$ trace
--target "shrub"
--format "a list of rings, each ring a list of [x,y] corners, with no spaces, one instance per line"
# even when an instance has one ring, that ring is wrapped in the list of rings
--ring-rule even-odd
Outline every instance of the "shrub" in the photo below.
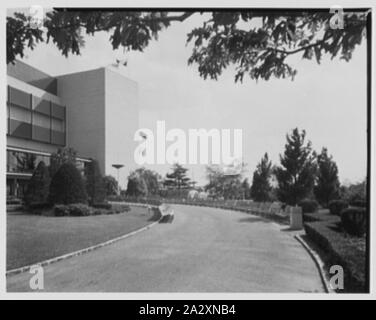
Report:
[[[38,204],[47,202],[48,195],[49,191],[50,181],[50,177],[48,168],[43,161],[40,161],[31,178],[28,183],[27,188],[24,199],[27,206],[31,206],[31,205],[36,203]]]
[[[53,209],[53,212],[55,216],[88,216],[93,214],[94,212],[91,208],[84,204],[83,204],[77,203],[79,204],[59,205],[55,205]]]
[[[108,210],[112,208],[112,205],[109,203],[93,203],[92,206],[93,208],[102,209],[108,209]]]
[[[108,175],[109,176],[105,176],[103,179],[105,190],[107,196],[115,196],[117,193],[119,188],[117,180],[112,176]]]
[[[355,200],[351,202],[350,201],[350,205],[356,207],[366,208],[367,206],[367,202],[362,200]]]
[[[365,273],[366,267],[366,262],[365,241],[361,238],[356,238],[355,241],[352,237],[344,236],[343,232],[334,231],[336,226],[336,222],[324,221],[304,223],[305,230],[308,237],[319,246],[322,250],[323,257],[327,266],[336,265],[341,265],[344,269],[345,285],[344,292],[366,292],[366,277]]]
[[[340,215],[343,210],[347,208],[348,208],[348,204],[346,201],[337,199],[339,200],[333,200],[329,202],[329,210],[331,214],[336,215]]]
[[[87,203],[87,195],[84,187],[84,183],[80,173],[77,168],[73,164],[69,163],[64,163],[56,173],[52,179],[50,186],[49,203],[54,204],[62,204],[83,203]]]
[[[86,189],[90,204],[91,203],[100,203],[104,202],[106,196],[106,192],[103,178],[101,174],[98,162],[95,160],[93,160],[87,164],[85,168],[86,184]]]
[[[350,208],[343,210],[341,214],[341,223],[344,230],[348,233],[352,235],[361,236],[365,233],[366,229],[366,221],[367,223],[366,210],[363,208]]]
[[[305,213],[313,213],[317,211],[318,207],[319,206],[317,201],[308,199],[303,199],[305,200],[301,200],[298,204],[298,206],[302,207],[302,212]]]

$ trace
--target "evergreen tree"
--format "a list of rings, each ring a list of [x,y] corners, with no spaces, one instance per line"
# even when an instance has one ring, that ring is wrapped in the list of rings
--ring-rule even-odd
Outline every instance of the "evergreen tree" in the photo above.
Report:
[[[62,164],[69,163],[74,164],[75,166],[76,162],[77,153],[73,148],[69,148],[65,147],[63,148],[59,148],[56,152],[51,155],[50,162],[50,176],[53,177],[57,171],[58,171]]]
[[[106,193],[103,178],[99,166],[98,162],[95,160],[90,161],[85,167],[86,189],[89,200],[91,204],[103,203],[105,199]]]
[[[186,171],[187,173],[188,169],[184,167],[177,163],[172,167],[172,173],[170,173],[166,174],[166,177],[164,181],[164,185],[171,188],[178,189],[186,188],[190,186],[190,180],[191,179],[186,176]]]
[[[52,178],[49,191],[49,203],[54,204],[64,204],[83,203],[87,203],[87,196],[83,179],[79,171],[74,164],[70,163],[64,163]]]
[[[287,142],[285,146],[284,156],[280,155],[281,166],[275,168],[275,173],[278,183],[277,195],[280,200],[290,205],[295,205],[303,199],[312,195],[314,185],[316,169],[315,160],[315,154],[312,152],[311,141],[305,142],[306,133],[304,129],[301,134],[297,128],[295,128],[290,135],[286,135]]]
[[[272,169],[272,164],[268,157],[266,152],[264,156],[261,160],[253,174],[253,180],[251,190],[250,189],[251,198],[259,202],[269,201],[270,197],[271,187],[270,180],[272,172],[271,167]]]
[[[103,178],[103,179],[106,196],[109,196],[116,195],[118,191],[118,183],[116,179],[113,176],[109,175],[108,175]]]
[[[40,161],[30,180],[29,180],[25,196],[25,203],[28,205],[39,203],[46,203],[49,191],[50,177],[48,168],[43,161]]]
[[[136,196],[134,197],[144,196],[148,195],[148,191],[147,184],[145,180],[145,179],[140,172],[141,171],[132,171],[128,178],[128,181],[126,193],[129,196]]]
[[[327,207],[330,201],[339,197],[339,191],[340,185],[338,177],[338,168],[335,162],[333,161],[332,156],[329,156],[326,148],[323,148],[321,152],[317,157],[318,171],[317,183],[314,189],[314,193],[317,199],[323,206]]]

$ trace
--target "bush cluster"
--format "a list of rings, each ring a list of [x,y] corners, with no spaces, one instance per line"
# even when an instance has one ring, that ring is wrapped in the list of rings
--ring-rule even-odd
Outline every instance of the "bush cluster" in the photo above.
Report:
[[[341,224],[344,230],[348,233],[352,235],[361,236],[366,232],[367,222],[366,209],[362,208],[361,208],[354,207],[343,210],[341,214]]]
[[[48,199],[50,204],[73,204],[78,203],[87,204],[87,195],[82,177],[80,173],[73,163],[64,163],[59,169],[53,177],[50,186],[49,195]]]
[[[305,200],[302,200],[297,204],[302,208],[302,212],[305,213],[312,213],[316,212],[319,206],[318,202],[315,200],[307,199],[303,199]]]
[[[330,213],[334,215],[338,215],[339,216],[344,209],[348,208],[348,204],[346,201],[338,199],[339,200],[333,200],[329,202],[329,209]]]
[[[350,204],[351,206],[356,207],[366,208],[367,206],[367,202],[362,200],[353,200],[355,201],[351,201]]]
[[[361,238],[356,238],[356,239],[347,237],[341,232],[335,231],[337,224],[340,220],[338,217],[330,215],[337,220],[325,221],[320,221],[305,223],[304,225],[307,236],[323,250],[325,258],[325,263],[328,265],[340,265],[344,268],[345,278],[345,292],[365,292],[366,288],[365,266],[366,264],[365,244],[363,247],[359,245]]]
[[[57,217],[66,216],[76,216],[74,217],[80,216],[103,215],[117,214],[131,210],[129,206],[124,204],[111,206],[111,204],[105,208],[101,206],[96,208],[89,206],[85,204],[77,203],[78,204],[59,205],[55,205],[52,210],[52,215]]]

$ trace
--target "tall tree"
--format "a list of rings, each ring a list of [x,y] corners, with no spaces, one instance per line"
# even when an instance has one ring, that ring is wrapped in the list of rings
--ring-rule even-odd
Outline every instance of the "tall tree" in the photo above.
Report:
[[[270,182],[272,171],[272,164],[266,152],[264,156],[261,160],[253,174],[253,180],[250,194],[252,199],[259,202],[264,202],[270,200],[270,193],[272,188]]]
[[[26,204],[29,205],[39,203],[46,203],[48,198],[50,181],[50,177],[48,168],[43,161],[40,161],[31,178],[28,183],[27,188],[24,199]]]
[[[106,196],[106,192],[104,182],[99,166],[98,162],[95,160],[90,161],[92,162],[87,163],[86,168],[85,166],[86,189],[88,197],[89,203],[96,204],[104,202]]]
[[[172,173],[167,173],[164,181],[164,185],[167,187],[175,189],[181,189],[190,187],[190,179],[186,174],[188,170],[188,169],[177,163],[173,165],[172,169]]]
[[[316,170],[315,159],[315,154],[312,152],[311,141],[305,142],[306,133],[304,129],[300,134],[298,128],[295,128],[290,135],[286,135],[287,142],[285,145],[285,150],[283,155],[280,155],[281,166],[275,168],[275,173],[278,183],[277,193],[280,200],[291,205],[296,205],[301,200],[311,195],[313,191]]]
[[[52,178],[55,174],[63,164],[69,163],[75,165],[76,165],[76,161],[77,153],[73,148],[67,147],[63,147],[65,148],[59,148],[56,152],[51,154],[50,163],[50,174]]]
[[[365,37],[367,17],[371,14],[366,10],[359,12],[346,11],[343,16],[343,28],[333,28],[332,20],[337,18],[328,10],[315,12],[283,10],[254,10],[224,11],[211,11],[202,16],[204,21],[201,26],[194,27],[187,35],[187,42],[193,44],[193,51],[188,60],[188,64],[197,64],[200,77],[216,79],[227,67],[232,66],[235,71],[235,81],[242,81],[245,74],[254,79],[268,80],[272,77],[293,79],[297,72],[287,61],[289,56],[301,54],[304,59],[314,59],[319,63],[324,55],[334,58],[339,55],[341,59],[350,60],[355,47],[360,44]],[[126,50],[143,51],[153,39],[157,39],[160,32],[170,26],[172,22],[182,22],[203,12],[133,11],[87,11],[60,9],[53,9],[46,13],[42,28],[35,28],[31,22],[32,17],[19,13],[7,18],[7,63],[13,63],[18,56],[23,57],[26,48],[34,49],[38,42],[52,41],[63,55],[80,54],[85,43],[84,34],[93,35],[99,32],[106,32],[110,34],[109,40],[114,50],[121,47]]]
[[[103,178],[103,179],[106,195],[107,196],[117,195],[119,189],[118,182],[113,176],[109,175],[108,175]]]
[[[155,171],[144,168],[138,168],[130,174],[128,180],[127,191],[127,195],[133,196],[150,195],[157,195],[159,191],[159,182],[161,178],[159,174]]]
[[[338,169],[337,165],[333,160],[332,156],[329,156],[326,148],[323,148],[321,152],[317,157],[318,170],[317,181],[314,191],[316,198],[323,206],[328,206],[330,201],[339,197],[340,183],[338,177]]]
[[[145,179],[140,172],[136,170],[136,171],[131,172],[128,178],[128,181],[126,193],[129,196],[139,197],[142,196],[146,196],[148,195],[148,191],[147,184],[145,180]]]

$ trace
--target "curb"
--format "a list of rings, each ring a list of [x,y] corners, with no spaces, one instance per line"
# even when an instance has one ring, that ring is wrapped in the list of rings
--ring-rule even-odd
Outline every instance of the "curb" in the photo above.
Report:
[[[109,245],[119,241],[135,235],[141,232],[145,231],[149,229],[160,222],[164,215],[161,213],[161,217],[157,220],[145,226],[140,228],[121,236],[114,238],[98,244],[82,249],[69,253],[53,258],[39,262],[29,265],[6,271],[6,276],[16,275],[22,273],[29,271],[32,267],[36,266],[46,266],[66,259],[82,255],[98,249]],[[160,207],[154,206],[145,205],[145,207],[151,207],[158,208]]]
[[[299,235],[295,235],[294,237],[306,250],[312,258],[314,261],[319,271],[320,277],[326,293],[335,294],[337,294],[335,290],[331,289],[330,284],[330,282],[326,275],[326,273],[324,267],[324,263],[316,251],[310,247],[304,239]]]

